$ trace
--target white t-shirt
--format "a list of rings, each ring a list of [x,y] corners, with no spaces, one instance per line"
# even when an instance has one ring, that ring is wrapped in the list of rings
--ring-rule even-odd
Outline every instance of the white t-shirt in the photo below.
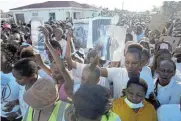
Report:
[[[9,102],[19,99],[19,87],[18,83],[16,83],[14,76],[11,74],[13,73],[5,74],[2,72],[1,73],[1,117],[7,117],[6,114],[10,113],[8,112],[4,112],[3,110],[7,108],[3,107]],[[15,106],[11,112],[17,112],[19,110],[20,106],[18,105],[16,106]],[[17,117],[17,119],[21,117],[21,115]]]
[[[166,104],[180,104],[181,88],[181,82],[176,81],[173,77],[170,82],[167,86],[164,86],[164,87],[158,84],[157,94],[157,98],[161,105]]]
[[[107,80],[112,81],[113,83],[113,98],[120,98],[118,97],[122,96],[122,90],[126,88],[128,80],[129,80],[128,74],[126,69],[124,68],[107,68],[108,74]]]
[[[122,96],[122,90],[126,88],[127,84],[127,83],[129,80],[128,74],[126,68],[107,68],[108,74],[108,75],[107,79],[113,82],[113,98],[120,98],[118,97]],[[140,74],[140,78],[144,79],[148,85],[148,90],[146,96],[148,98],[150,94],[150,93],[154,91],[154,83],[152,77],[150,73],[147,72],[149,72],[148,69],[144,69],[144,67]],[[148,71],[145,71],[146,70]]]
[[[177,69],[176,68],[176,73],[174,77],[173,78],[178,81],[181,82],[181,72]]]
[[[176,63],[177,71],[178,69],[181,73],[181,63]]]
[[[181,121],[181,114],[180,107],[181,109],[180,105],[172,104],[168,104],[170,105],[162,105],[157,111],[157,113],[158,121]]]
[[[61,46],[62,50],[62,55],[64,58],[65,55],[67,42],[67,41],[63,39],[59,41],[58,41]]]
[[[176,67],[178,71],[179,70],[181,73],[181,63],[176,63]]]
[[[146,98],[149,98],[149,93],[150,95],[153,91],[154,93],[154,81],[152,77],[151,69],[147,66],[144,66],[142,69],[141,74],[140,72],[140,77],[145,80],[148,86],[148,88]]]
[[[23,118],[24,117],[28,108],[28,106],[23,99],[23,96],[26,90],[25,91],[25,86],[23,86],[19,85],[19,90],[20,88],[19,93],[19,103],[21,110]]]
[[[49,75],[42,69],[41,68],[38,72],[38,73],[41,78],[50,79],[48,80],[53,80],[53,78]]]
[[[153,61],[154,57],[153,55],[149,60],[149,66],[152,66],[153,65]]]

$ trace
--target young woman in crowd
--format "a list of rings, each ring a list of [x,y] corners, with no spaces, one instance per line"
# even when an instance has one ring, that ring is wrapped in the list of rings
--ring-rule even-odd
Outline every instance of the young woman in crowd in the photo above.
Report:
[[[176,66],[174,62],[172,60],[168,59],[166,59],[158,61],[158,65],[156,69],[157,77],[155,80],[155,94],[157,99],[161,105],[168,104],[180,104],[181,87],[181,83],[177,80],[174,78],[173,78],[176,72]]]
[[[112,111],[117,114],[118,114],[121,120],[124,121],[157,121],[157,119],[156,112],[154,108],[151,104],[146,101],[145,102],[145,98],[148,88],[148,86],[144,80],[138,77],[137,78],[133,78],[129,79],[128,83],[126,88],[124,97],[121,97],[113,101],[113,106]]]
[[[149,79],[147,76],[143,76],[147,72],[142,71],[141,61],[142,57],[142,50],[143,48],[139,45],[141,44],[131,44],[130,46],[129,44],[127,51],[125,53],[125,67],[127,68],[102,68],[101,71],[101,76],[106,77],[107,77],[107,79],[112,81],[114,86],[114,98],[120,98],[118,97],[122,96],[122,90],[126,88],[127,83],[129,79],[130,78],[135,77],[139,77],[144,79],[148,84],[149,89],[147,93],[146,97],[149,98],[149,96],[154,89],[150,88],[151,87],[154,85],[151,76]]]
[[[112,103],[111,100],[111,96],[109,92],[106,88],[99,85],[91,84],[83,84],[74,95],[73,98],[73,105],[68,108],[67,109],[65,112],[65,117],[64,115],[65,120],[63,121],[121,121],[118,115],[110,111]]]
[[[172,58],[172,56],[169,50],[167,49],[163,49],[159,50],[156,54],[155,52],[153,63],[151,67],[153,79],[157,77],[156,70],[156,69],[158,65],[158,63],[160,60],[169,59],[171,60]],[[174,78],[179,81],[181,81],[181,75],[180,70],[179,72],[176,68],[176,74],[175,72]]]
[[[169,49],[163,49],[159,50],[159,51],[155,53],[152,66],[151,67],[152,75],[154,79],[156,75],[155,74],[156,69],[158,65],[158,61],[161,60],[167,59],[171,59],[172,57],[171,53],[167,50]]]

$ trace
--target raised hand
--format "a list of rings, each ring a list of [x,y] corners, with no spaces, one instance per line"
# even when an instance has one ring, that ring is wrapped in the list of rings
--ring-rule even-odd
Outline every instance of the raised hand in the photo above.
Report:
[[[41,26],[40,25],[39,30],[45,37],[45,43],[49,42],[49,32],[45,27]]]
[[[18,105],[19,100],[18,102],[18,100],[14,100],[14,101],[9,102],[5,105],[6,109],[6,110],[3,111],[7,112],[11,112],[13,108],[17,105]]]
[[[16,119],[19,115],[15,112],[10,112],[12,113],[7,113],[6,115],[8,120],[12,121]]]

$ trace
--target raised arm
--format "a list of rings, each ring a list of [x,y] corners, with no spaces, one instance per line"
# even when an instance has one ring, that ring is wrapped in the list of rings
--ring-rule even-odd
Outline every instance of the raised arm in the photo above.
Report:
[[[71,57],[71,37],[72,39],[71,34],[69,34],[67,38],[67,42],[66,51],[66,56],[65,57],[69,67],[69,68],[73,69],[72,68],[76,69],[76,65],[77,67],[76,62],[73,61]]]
[[[101,68],[101,76],[107,78],[108,76],[108,72],[106,68]]]
[[[40,31],[42,31],[44,33],[45,37],[45,43],[51,54],[52,55],[55,62],[63,77],[65,81],[64,86],[65,91],[69,97],[72,97],[73,93],[73,81],[67,70],[65,69],[64,60],[57,55],[49,41],[48,32],[44,27],[40,27]]]
[[[40,54],[35,54],[35,60],[39,67],[44,70],[47,74],[51,76],[51,71],[43,62],[41,58]]]

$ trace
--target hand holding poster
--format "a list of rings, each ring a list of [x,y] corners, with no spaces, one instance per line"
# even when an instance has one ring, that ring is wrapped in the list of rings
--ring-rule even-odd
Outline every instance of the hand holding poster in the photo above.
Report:
[[[87,47],[88,37],[89,24],[87,20],[86,22],[81,21],[83,22],[74,23],[74,33],[73,33],[75,38],[76,38],[74,41],[75,47],[80,48],[86,48]]]
[[[181,42],[181,37],[176,37],[166,36],[162,36],[161,38],[160,36],[160,41],[165,41],[170,43],[172,47],[172,52],[174,52],[176,48],[177,47],[178,47]]]
[[[44,35],[39,31],[39,27],[41,26],[45,26],[44,25],[43,19],[42,19],[38,17],[34,17],[33,19],[32,17],[31,24],[31,33],[32,45],[35,53],[38,54],[45,52],[44,51]]]
[[[111,39],[109,40],[111,44],[110,43],[110,48],[108,49],[110,49],[109,53],[111,61],[112,60],[114,60],[113,57],[116,58],[114,53],[116,50],[116,54],[118,52],[122,54],[118,55],[121,57],[121,55],[124,55],[124,48],[125,44],[126,32],[127,29],[123,27],[111,25],[109,26],[108,27],[107,36]]]

